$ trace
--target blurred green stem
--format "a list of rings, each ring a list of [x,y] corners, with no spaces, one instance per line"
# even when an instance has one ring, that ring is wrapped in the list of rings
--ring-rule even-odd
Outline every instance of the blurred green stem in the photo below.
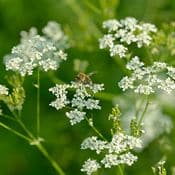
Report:
[[[37,74],[37,88],[36,86],[37,90],[37,137],[39,137],[40,127],[40,71],[38,67]]]
[[[139,126],[140,126],[142,122],[146,112],[147,112],[147,111],[149,104],[149,96],[146,97],[146,102],[145,106],[143,110],[143,112],[138,122]]]
[[[96,38],[97,38],[102,34],[100,30],[99,30],[97,26],[91,18],[89,18],[89,16],[84,9],[81,8],[83,7],[81,7],[79,2],[75,0],[65,0],[65,1],[77,16],[78,18],[79,25],[82,26],[82,25],[86,27],[91,26],[91,30],[92,32],[91,34]],[[92,9],[92,6],[91,7]],[[93,8],[94,10],[94,7]]]
[[[120,175],[124,175],[124,173],[122,168],[119,164],[118,166],[118,170],[119,168]]]
[[[44,147],[41,143],[42,142],[38,139],[40,139],[37,134],[37,138],[35,138],[35,137],[32,133],[26,126],[23,121],[22,121],[20,116],[14,112],[10,110],[11,112],[14,116],[16,120],[16,121],[26,133],[29,136],[26,136],[15,130],[4,124],[0,122],[0,126],[11,132],[16,135],[28,141],[29,141],[30,144],[37,147],[38,149],[45,157],[50,163],[55,170],[59,175],[65,175],[65,174],[57,162],[52,158]]]
[[[89,10],[90,9],[99,15],[101,14],[101,11],[93,4],[88,0],[84,0],[84,2],[87,6],[88,8],[89,6]]]
[[[61,168],[55,160],[51,157],[47,151],[43,146],[43,144],[42,146],[40,142],[39,144],[34,145],[38,148],[38,149],[48,160],[51,164],[52,166],[56,171],[59,175],[65,175],[65,174]]]
[[[32,140],[30,138],[17,131],[14,129],[13,129],[10,127],[1,122],[0,121],[0,126],[9,131],[21,138],[22,138],[30,142]]]
[[[88,118],[89,117],[85,117],[85,118],[89,125],[99,137],[106,141],[108,140],[100,133],[100,132],[91,122]]]

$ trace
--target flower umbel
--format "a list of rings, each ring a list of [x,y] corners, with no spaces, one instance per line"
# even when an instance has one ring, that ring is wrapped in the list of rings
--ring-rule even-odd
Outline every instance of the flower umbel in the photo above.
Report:
[[[145,67],[143,62],[140,61],[139,57],[135,56],[137,57],[133,57],[131,61],[127,63],[126,68],[132,72],[130,77],[126,76],[122,78],[123,79],[119,82],[119,86],[124,92],[128,89],[132,89],[135,93],[149,95],[157,92],[161,90],[170,93],[175,89],[175,76],[174,71],[175,73],[175,68],[167,65],[166,63],[162,62],[155,62],[150,66]]]
[[[4,59],[6,70],[10,70],[18,72],[23,76],[27,75],[31,75],[33,74],[33,70],[37,67],[44,71],[52,70],[56,70],[60,67],[59,66],[62,61],[67,59],[67,54],[63,52],[64,47],[58,47],[58,42],[62,40],[60,40],[56,42],[54,38],[50,38],[44,35],[45,36],[40,36],[35,28],[33,28],[28,32],[30,33],[24,32],[22,32],[22,36],[21,43],[18,45],[12,48],[11,54],[5,56]],[[54,23],[55,25],[59,25],[60,24]]]
[[[66,112],[66,115],[70,120],[71,125],[73,125],[78,123],[84,119],[86,115],[86,112],[82,111],[85,109],[90,110],[97,109],[101,109],[100,105],[99,104],[99,100],[93,99],[93,95],[98,92],[102,91],[104,89],[103,84],[93,84],[91,81],[89,82],[84,80],[84,82],[80,81],[73,81],[69,84],[58,84],[54,87],[50,88],[49,91],[53,93],[56,97],[56,100],[50,103],[50,106],[54,107],[58,110],[63,108],[67,106],[68,104],[71,109],[69,112]],[[71,99],[66,96],[68,95],[68,91],[73,91],[74,93]]]
[[[128,50],[127,46],[133,43],[136,43],[137,47],[139,48],[143,46],[147,46],[150,45],[152,39],[151,35],[157,31],[156,27],[153,24],[140,22],[135,19],[136,18],[131,17],[127,17],[127,18],[121,20],[111,19],[103,22],[103,28],[108,30],[107,31],[108,33],[104,35],[100,40],[99,38],[100,45],[100,49],[109,48],[110,53],[110,57],[111,56],[119,55],[120,58],[126,57],[127,52]]]

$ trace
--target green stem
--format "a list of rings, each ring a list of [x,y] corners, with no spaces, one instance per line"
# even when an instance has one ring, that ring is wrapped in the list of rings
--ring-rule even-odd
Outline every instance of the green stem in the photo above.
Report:
[[[108,140],[100,133],[100,132],[93,124],[92,125],[90,121],[86,116],[85,118],[89,125],[99,137],[106,141]]]
[[[90,0],[85,0],[84,3],[93,11],[97,14],[99,14],[97,15],[101,14],[101,11],[95,6],[90,2],[88,1]]]
[[[22,119],[17,119],[17,121],[22,128],[28,135],[30,138],[34,139],[34,138],[33,134],[32,134],[21,120]]]
[[[30,142],[31,140],[31,139],[24,135],[14,129],[13,129],[10,127],[6,125],[1,122],[0,121],[0,126],[9,131],[21,138],[22,138]]]
[[[37,74],[37,137],[39,137],[40,129],[40,71],[38,67]]]
[[[52,166],[56,171],[59,175],[65,175],[65,174],[61,168],[57,163],[49,154],[45,148],[40,144],[37,144],[36,146],[41,153],[46,157],[51,164]]]
[[[142,122],[144,117],[149,105],[149,97],[147,97],[145,106],[142,114],[138,122],[139,126],[140,126]]]
[[[14,121],[18,123],[21,127],[31,139],[34,139],[34,136],[33,135],[25,125],[21,119],[21,113],[20,112],[17,114],[13,111],[10,110],[10,107],[9,109],[11,113],[12,113],[14,117]]]
[[[116,95],[111,93],[103,92],[98,92],[100,93],[96,93],[94,96],[99,99],[101,100],[108,101],[112,101],[118,96]]]
[[[120,58],[116,56],[114,57],[113,58],[113,59],[115,62],[119,67],[124,74],[127,75],[129,74],[129,72],[126,68],[125,65],[126,67],[126,62],[125,64],[124,60],[120,59]]]
[[[57,172],[59,173],[57,174],[64,175],[64,173],[60,167],[52,158],[46,150],[41,144],[41,143],[33,145],[36,146],[41,153],[46,157],[56,171]],[[30,143],[32,143],[32,139],[33,140],[36,140],[32,133],[28,130],[24,123],[19,119],[17,120],[20,125],[29,136],[30,137],[31,137]]]
[[[140,103],[138,109],[136,103],[135,104],[135,117],[138,118],[140,111],[141,108],[144,102],[144,99],[142,99]],[[137,98],[136,96],[135,100],[136,102],[136,98]]]
[[[13,121],[17,122],[16,119],[13,118],[7,115],[3,114],[2,117]]]
[[[119,168],[120,175],[124,175],[124,173],[122,168],[119,164],[118,166],[118,170]]]

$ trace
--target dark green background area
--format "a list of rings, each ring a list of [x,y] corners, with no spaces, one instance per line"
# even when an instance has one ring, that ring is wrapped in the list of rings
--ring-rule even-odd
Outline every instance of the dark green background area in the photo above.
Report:
[[[154,23],[158,26],[163,22],[169,22],[174,20],[175,16],[175,0],[169,0],[101,0],[103,6],[100,5],[100,0],[9,0],[0,0],[0,55],[1,61],[0,70],[1,74],[0,83],[5,83],[4,77],[5,73],[3,62],[3,56],[9,52],[13,46],[19,43],[19,34],[21,30],[27,30],[34,25],[41,31],[42,27],[50,20],[54,20],[62,24],[64,31],[69,37],[70,43],[72,47],[68,49],[68,60],[62,64],[60,69],[55,73],[57,77],[65,82],[73,80],[76,74],[73,68],[73,60],[77,58],[84,60],[88,60],[89,64],[87,72],[98,72],[91,78],[96,82],[101,82],[105,84],[106,92],[112,93],[116,95],[122,93],[116,85],[124,73],[120,66],[120,62],[117,63],[109,57],[109,53],[98,48],[98,38],[101,37],[103,32],[101,26],[103,20],[111,18],[123,18],[127,16],[132,16],[145,21]],[[48,106],[49,102],[55,98],[48,92],[48,88],[55,85],[46,72],[41,75],[41,134],[45,140],[45,145],[51,154],[62,166],[68,175],[77,175],[81,174],[80,169],[82,162],[94,153],[80,150],[80,144],[84,138],[93,134],[91,130],[85,122],[72,127],[69,123],[68,119],[64,116],[65,111],[58,111]],[[0,175],[52,175],[56,174],[47,161],[36,149],[27,143],[1,128],[0,129]],[[168,156],[167,167],[170,173],[171,166],[175,166],[175,132],[174,129],[170,135],[161,135],[168,140],[170,145],[173,149],[162,148],[158,139],[155,141],[139,155],[139,161],[132,167],[127,169],[127,175],[148,175],[152,174],[151,167],[164,155]],[[25,80],[26,96],[27,94],[22,116],[27,126],[35,132],[36,100],[36,90],[33,85],[36,80],[34,75],[33,77],[29,77]],[[108,101],[102,101],[102,111],[94,111],[95,122],[104,135],[108,136],[110,132],[111,123],[107,122],[108,116],[112,106],[112,102]],[[173,120],[175,110],[166,111],[171,115]],[[112,171],[106,171],[103,175],[114,174]],[[90,3],[94,4],[91,7]]]

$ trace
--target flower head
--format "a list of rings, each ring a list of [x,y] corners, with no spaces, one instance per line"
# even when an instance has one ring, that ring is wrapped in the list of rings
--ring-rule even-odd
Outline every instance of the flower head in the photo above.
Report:
[[[109,48],[110,54],[112,56],[119,55],[120,59],[126,56],[128,50],[127,46],[133,43],[136,43],[137,47],[139,48],[143,46],[147,46],[150,45],[152,39],[151,35],[157,31],[156,27],[153,24],[140,22],[136,20],[137,19],[131,17],[127,17],[127,18],[120,20],[111,19],[103,22],[103,28],[107,30],[107,34],[106,34],[101,38],[99,40],[100,45],[100,49]]]
[[[103,84],[94,84],[91,82],[87,83],[79,82],[81,81],[77,81],[75,82],[73,81],[69,84],[62,84],[58,85],[58,84],[54,87],[50,88],[49,91],[56,96],[56,100],[50,103],[50,106],[54,107],[58,110],[64,108],[67,104],[72,109],[68,112],[66,112],[66,116],[70,119],[71,125],[77,124],[85,118],[86,112],[82,111],[85,109],[90,110],[97,109],[101,109],[100,105],[99,104],[99,100],[93,99],[93,94],[94,94],[103,90],[104,89]],[[68,98],[67,95],[69,90],[71,90],[74,92],[73,96]]]
[[[90,175],[95,172],[100,168],[100,164],[95,160],[87,159],[89,160],[86,160],[81,169],[82,172],[86,172],[87,175]]]
[[[51,39],[46,36],[41,36],[37,34],[37,30],[35,28],[31,28],[30,32],[28,33],[23,31],[21,34],[22,36],[21,43],[16,46],[12,48],[11,54],[7,55],[4,57],[4,61],[6,68],[6,70],[10,70],[18,72],[23,76],[27,75],[31,75],[33,74],[33,70],[38,67],[42,70],[45,71],[54,70],[58,69],[60,64],[62,61],[67,59],[67,54],[62,50],[63,49],[58,47],[54,39],[52,37]]]
[[[131,77],[126,76],[122,78],[122,79],[119,83],[119,87],[124,91],[128,89],[132,89],[135,93],[149,95],[155,93],[159,90],[166,91],[164,92],[171,93],[175,88],[175,77],[174,70],[175,68],[168,66],[166,63],[162,62],[154,62],[152,65],[145,67],[144,63],[140,61],[141,60],[137,57],[133,57],[130,62],[127,63],[126,68],[130,70],[132,72],[130,76]]]
[[[0,85],[0,95],[8,95],[8,88],[6,86],[2,85]]]

